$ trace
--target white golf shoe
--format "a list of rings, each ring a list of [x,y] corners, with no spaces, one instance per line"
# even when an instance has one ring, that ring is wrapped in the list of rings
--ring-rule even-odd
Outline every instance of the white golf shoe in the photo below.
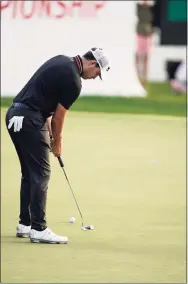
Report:
[[[29,237],[30,229],[31,231],[31,226],[26,226],[22,224],[18,224],[17,228],[15,229],[17,230],[16,237],[25,238]]]
[[[42,231],[38,231],[33,229],[31,229],[30,234],[30,241],[33,243],[41,243],[58,244],[67,244],[68,242],[68,237],[64,236],[61,236],[57,235],[54,233],[48,228],[46,228],[46,229]]]

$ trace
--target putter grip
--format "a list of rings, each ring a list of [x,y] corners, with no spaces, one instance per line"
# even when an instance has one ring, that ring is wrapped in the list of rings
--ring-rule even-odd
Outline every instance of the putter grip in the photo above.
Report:
[[[58,156],[58,160],[61,167],[63,168],[64,166],[61,156]]]

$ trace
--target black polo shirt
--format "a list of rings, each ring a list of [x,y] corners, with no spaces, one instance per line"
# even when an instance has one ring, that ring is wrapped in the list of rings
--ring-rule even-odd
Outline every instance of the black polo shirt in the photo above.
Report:
[[[31,109],[39,111],[46,117],[50,116],[54,113],[56,108],[59,102],[67,111],[78,97],[81,91],[82,86],[81,77],[80,77],[83,67],[81,58],[78,56],[74,57],[70,57],[59,55],[52,58],[43,64],[35,73],[15,98],[13,102],[19,102],[28,105]]]

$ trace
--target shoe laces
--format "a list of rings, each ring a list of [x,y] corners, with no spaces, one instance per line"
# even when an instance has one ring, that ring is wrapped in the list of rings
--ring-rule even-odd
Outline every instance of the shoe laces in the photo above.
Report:
[[[50,229],[48,229],[47,234],[53,237],[57,235]]]

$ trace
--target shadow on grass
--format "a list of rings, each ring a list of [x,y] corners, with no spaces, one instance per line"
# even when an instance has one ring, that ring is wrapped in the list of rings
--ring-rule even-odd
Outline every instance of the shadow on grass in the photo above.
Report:
[[[6,235],[8,236],[2,236],[1,239],[1,244],[6,243],[11,243],[24,244],[28,244],[29,240],[29,238],[17,238],[14,236]]]

